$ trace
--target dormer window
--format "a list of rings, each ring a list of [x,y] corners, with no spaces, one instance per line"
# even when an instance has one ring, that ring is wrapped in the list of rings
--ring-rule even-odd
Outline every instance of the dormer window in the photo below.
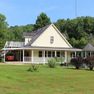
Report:
[[[50,39],[50,43],[53,44],[54,42],[54,36],[51,36]]]

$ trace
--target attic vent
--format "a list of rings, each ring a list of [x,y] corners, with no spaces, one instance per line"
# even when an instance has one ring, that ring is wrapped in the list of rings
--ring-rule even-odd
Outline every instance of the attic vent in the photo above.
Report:
[[[54,36],[51,36],[50,39],[50,43],[53,44],[54,42]]]

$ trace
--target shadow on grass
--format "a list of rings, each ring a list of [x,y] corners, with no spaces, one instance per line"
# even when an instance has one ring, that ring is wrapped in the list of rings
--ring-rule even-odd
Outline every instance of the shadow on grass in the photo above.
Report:
[[[77,70],[81,70],[90,71],[94,71],[94,69],[92,70],[91,70],[88,68],[81,68],[77,69],[74,67],[65,67],[66,69]]]

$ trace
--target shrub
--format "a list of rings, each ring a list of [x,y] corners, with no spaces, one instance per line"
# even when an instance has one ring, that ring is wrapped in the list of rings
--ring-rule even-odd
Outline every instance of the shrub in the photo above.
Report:
[[[85,57],[84,62],[90,70],[93,70],[94,64],[94,56],[91,56],[86,58]]]
[[[60,66],[68,66],[68,63],[61,63]]]
[[[0,55],[0,63],[3,63],[4,61],[4,57]]]
[[[64,61],[65,59],[61,57],[55,57],[56,63],[57,64],[61,66],[64,65]]]
[[[39,66],[35,64],[30,65],[32,66],[26,71],[28,71],[32,72],[37,71]]]
[[[5,55],[8,56],[14,56],[14,53],[10,51]]]
[[[48,65],[50,68],[54,68],[56,65],[56,59],[54,58],[52,58],[48,60]]]
[[[83,59],[80,57],[74,57],[76,58],[72,58],[71,61],[70,61],[73,66],[75,66],[76,69],[79,69],[82,65],[83,63]]]

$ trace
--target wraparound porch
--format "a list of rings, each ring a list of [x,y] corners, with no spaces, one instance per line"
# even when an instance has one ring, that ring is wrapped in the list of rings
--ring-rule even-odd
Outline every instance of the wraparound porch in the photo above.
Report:
[[[43,64],[47,63],[48,59],[52,58],[56,58],[59,59],[59,63],[68,63],[72,57],[74,57],[78,54],[76,52],[79,50],[75,51],[72,50],[68,49],[70,50],[60,49],[55,49],[57,50],[53,49],[44,49],[46,50],[42,49],[13,49],[9,50],[11,49],[6,49],[5,52],[4,56],[4,60],[6,63],[9,62],[15,62],[13,61],[17,62],[20,61],[18,62],[25,63],[35,63],[39,64],[39,63]],[[6,51],[8,54],[9,51],[13,52],[16,59],[15,59],[12,61],[10,61],[6,60],[6,55],[7,57]],[[75,52],[74,53],[74,54],[71,53]]]

